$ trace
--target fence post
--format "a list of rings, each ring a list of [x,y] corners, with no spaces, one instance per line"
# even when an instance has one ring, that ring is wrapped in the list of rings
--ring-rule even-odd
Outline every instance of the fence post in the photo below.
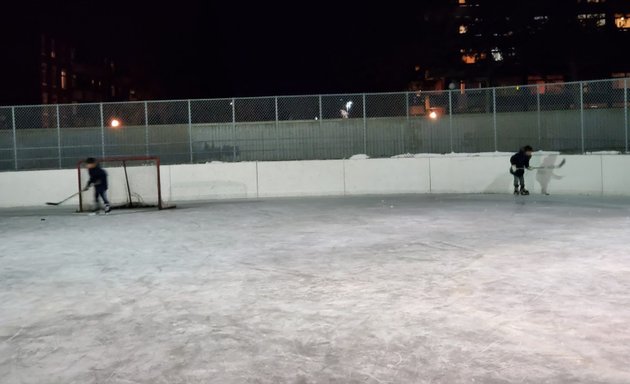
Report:
[[[496,87],[492,89],[493,111],[493,122],[494,144],[494,151],[497,152],[498,150],[498,143],[497,124],[497,120],[496,99]]]
[[[319,109],[319,128],[318,132],[316,136],[317,140],[311,140],[315,143],[315,142],[319,142],[319,137],[321,137],[323,114],[322,97],[321,93],[318,97]],[[318,153],[315,145],[314,143],[313,148],[313,157],[314,159],[318,157]],[[326,148],[327,146],[323,145],[325,146],[321,146],[321,148]]]
[[[58,154],[58,166],[60,170],[62,167],[62,157],[61,140],[61,136],[60,117],[60,113],[59,115],[60,109],[58,103],[56,106],[56,116],[57,134]]]
[[[365,92],[362,96],[363,116],[363,153],[367,155],[367,121],[366,100],[366,96]]]
[[[100,103],[100,114],[101,134],[101,157],[104,158],[105,156],[105,142],[104,123],[103,103]]]
[[[581,151],[583,155],[585,152],[585,137],[584,116],[584,85],[582,81],[579,82],[580,92],[580,116],[581,138]]]
[[[148,156],[150,151],[149,148],[149,131],[148,110],[148,103],[146,100],[144,103],[144,107],[145,127],[145,155]]]
[[[235,163],[236,159],[236,129],[235,108],[235,98],[232,98],[231,104],[232,108],[232,129],[233,149],[233,160]]]
[[[453,91],[449,89],[448,93],[449,97],[449,132],[450,138],[449,136],[450,144],[450,153],[454,153],[453,141],[454,141],[453,127],[453,123],[452,102],[452,95]]]
[[[628,89],[627,78],[625,78],[624,81],[624,116],[625,138],[625,153],[628,153],[629,149],[628,145],[629,145],[628,141],[629,137],[627,136],[629,135],[628,128],[629,130],[628,123]]]
[[[276,155],[278,160],[282,160],[281,152],[281,148],[279,131],[279,127],[278,106],[278,99],[277,95],[274,99],[275,119],[275,125],[276,151]]]
[[[400,144],[401,154],[405,154],[405,127],[409,130],[411,129],[411,116],[409,116],[409,92],[405,92],[405,111],[407,118],[407,126],[403,127],[400,128]]]
[[[191,101],[190,98],[187,102],[188,116],[188,122],[189,144],[189,159],[191,164],[193,164],[194,160],[193,155],[193,149],[192,128],[192,122],[191,105]]]
[[[16,128],[15,107],[11,107],[12,115],[12,127],[13,139],[14,159],[14,166],[15,170],[18,170],[18,158],[17,145]]]
[[[539,85],[536,85],[536,95],[537,101],[536,99],[537,105],[537,124],[538,146],[538,150],[542,149],[542,132],[541,111],[541,107],[540,90]]]

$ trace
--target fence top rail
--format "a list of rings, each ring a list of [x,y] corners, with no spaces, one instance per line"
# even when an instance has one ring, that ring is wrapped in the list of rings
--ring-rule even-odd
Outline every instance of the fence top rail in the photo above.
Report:
[[[118,101],[78,103],[38,104],[8,105],[0,105],[0,109],[21,108],[50,108],[71,106],[88,106],[136,104],[189,102],[218,101],[257,100],[268,99],[320,97],[330,97],[365,96],[407,94],[442,94],[451,92],[457,93],[462,91],[458,88],[453,89],[437,90],[424,90],[392,92],[346,93],[318,94],[307,94],[264,96],[247,96],[241,97],[186,99],[167,99],[153,100]],[[579,81],[575,81],[549,82],[537,84],[527,84],[504,86],[473,88],[466,88],[465,92],[477,92],[493,90],[521,88],[533,88],[541,86],[556,86],[588,84],[621,81],[626,82],[630,77],[618,77],[620,78],[599,79]]]

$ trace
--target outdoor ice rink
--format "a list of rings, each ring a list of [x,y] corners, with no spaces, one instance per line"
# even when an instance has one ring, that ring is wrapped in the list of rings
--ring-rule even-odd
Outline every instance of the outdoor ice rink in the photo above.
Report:
[[[73,207],[0,210],[0,382],[4,384],[169,383],[376,383],[630,383],[630,200],[594,197],[483,195],[407,195],[330,198],[279,199],[181,204],[175,210],[122,212],[95,217],[72,213]]]

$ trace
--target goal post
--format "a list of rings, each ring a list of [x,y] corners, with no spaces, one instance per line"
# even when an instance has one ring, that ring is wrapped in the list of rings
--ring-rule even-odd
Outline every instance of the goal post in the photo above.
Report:
[[[174,208],[174,206],[166,204],[162,195],[160,167],[160,159],[156,157],[113,157],[109,158],[96,159],[98,163],[108,175],[108,187],[107,196],[112,209],[133,208],[155,208],[159,209]],[[90,211],[94,206],[94,191],[92,187],[87,191],[82,191],[89,179],[85,159],[78,162],[77,167],[79,195],[79,212]]]

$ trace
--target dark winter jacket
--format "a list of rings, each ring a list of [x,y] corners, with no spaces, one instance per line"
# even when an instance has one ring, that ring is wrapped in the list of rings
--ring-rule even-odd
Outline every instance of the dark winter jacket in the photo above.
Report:
[[[517,169],[513,174],[518,175],[524,175],[524,169],[530,166],[529,162],[531,157],[526,154],[525,151],[522,150],[512,156],[510,160],[511,165],[515,165]]]
[[[88,170],[90,178],[88,182],[88,186],[93,184],[96,189],[103,190],[108,190],[107,174],[101,167],[97,165],[97,166]]]

